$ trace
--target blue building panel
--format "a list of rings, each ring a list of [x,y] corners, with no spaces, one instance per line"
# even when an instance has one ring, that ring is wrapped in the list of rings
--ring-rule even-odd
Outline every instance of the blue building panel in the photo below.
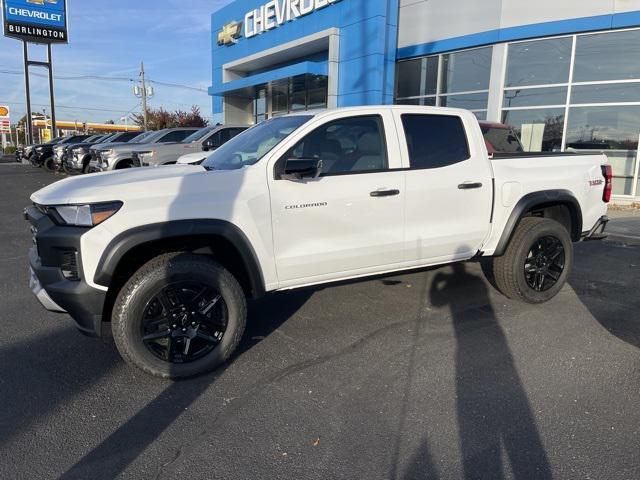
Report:
[[[340,38],[340,48],[338,60],[338,105],[355,105],[389,103],[393,101],[394,78],[399,0],[372,1],[368,0],[346,0],[338,1],[304,16],[247,39],[243,30],[233,45],[218,45],[217,37],[224,26],[234,22],[244,22],[245,14],[266,4],[267,0],[237,0],[212,14],[212,31],[213,81],[208,93],[214,96],[213,107],[214,115],[222,113],[222,101],[214,98],[240,86],[250,86],[286,78],[292,74],[317,72],[319,67],[328,72],[328,63],[308,61],[316,59],[297,59],[293,69],[277,67],[256,72],[249,72],[246,78],[223,83],[223,65],[228,64],[319,32],[334,28],[338,30]],[[281,5],[286,5],[287,0],[278,0]],[[299,0],[307,4],[315,0]]]

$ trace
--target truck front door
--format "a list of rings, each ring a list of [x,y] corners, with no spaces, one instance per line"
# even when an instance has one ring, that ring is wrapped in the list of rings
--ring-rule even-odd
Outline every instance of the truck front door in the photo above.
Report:
[[[483,140],[472,116],[458,116],[435,111],[431,114],[403,113],[395,111],[396,122],[404,131],[404,135],[400,135],[406,170],[406,260],[417,265],[443,262],[471,257],[477,252],[489,232],[493,198],[492,174]]]
[[[289,158],[320,158],[323,162],[322,173],[318,178],[295,181],[272,178],[270,182],[275,255],[279,281],[282,288],[303,283],[315,283],[391,269],[403,261],[404,235],[404,182],[405,174],[402,170],[396,131],[391,111],[370,110],[351,117],[337,114],[334,120],[329,119],[309,133],[275,163],[275,172]]]

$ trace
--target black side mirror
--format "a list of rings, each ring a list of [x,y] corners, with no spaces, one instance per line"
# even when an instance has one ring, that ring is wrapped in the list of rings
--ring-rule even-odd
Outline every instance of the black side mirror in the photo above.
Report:
[[[316,178],[320,175],[322,168],[322,160],[315,158],[293,158],[286,161],[284,171],[280,178],[287,180],[301,180],[307,178]]]
[[[211,142],[209,139],[202,144],[202,149],[203,151],[207,151],[211,150],[212,146]]]

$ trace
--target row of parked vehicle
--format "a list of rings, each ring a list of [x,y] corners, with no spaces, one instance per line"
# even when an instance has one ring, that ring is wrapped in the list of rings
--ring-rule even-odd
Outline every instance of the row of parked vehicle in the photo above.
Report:
[[[201,164],[212,152],[237,135],[250,127],[246,125],[231,125],[227,124],[198,128],[194,127],[172,128],[143,132],[122,132],[103,135],[75,135],[57,138],[47,143],[30,146],[16,152],[17,161],[28,160],[36,167],[41,167],[51,171],[63,171],[69,174],[90,173],[116,170],[129,168],[178,164]],[[489,154],[522,152],[522,145],[512,129],[505,125],[487,122],[479,122]]]
[[[201,128],[193,127],[173,128],[144,132],[122,132],[103,135],[75,135],[57,138],[47,143],[29,146],[16,152],[16,161],[29,160],[34,167],[41,167],[51,171],[63,171],[70,174],[89,173],[147,166],[156,166],[180,163],[191,164],[198,164],[203,162],[211,151],[216,149],[249,127],[245,125],[217,125]]]

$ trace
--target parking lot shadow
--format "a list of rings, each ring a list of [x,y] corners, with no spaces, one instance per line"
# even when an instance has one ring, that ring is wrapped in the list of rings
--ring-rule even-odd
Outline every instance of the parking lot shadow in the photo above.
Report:
[[[51,333],[47,333],[34,339],[26,339],[0,349],[0,435],[0,448],[10,442],[12,438],[28,429],[29,425],[46,416],[91,387],[121,361],[113,346],[90,339],[83,338],[73,327]]]
[[[154,399],[91,451],[59,478],[63,479],[115,478],[123,471],[203,394],[224,372],[233,363],[233,357],[229,363],[211,374],[192,379],[173,382]],[[293,315],[312,295],[312,291],[301,291],[288,294],[273,294],[250,304],[247,329],[234,358],[242,354],[267,337]],[[181,445],[175,445],[168,455],[170,464],[171,456],[180,451]],[[212,410],[212,419],[215,414]]]
[[[552,478],[551,469],[525,392],[504,333],[498,322],[489,298],[487,286],[483,279],[468,272],[465,264],[454,264],[452,273],[439,272],[435,275],[430,290],[430,299],[433,306],[450,308],[456,340],[456,382],[457,414],[464,479],[497,479],[506,477],[505,462],[509,464],[514,478],[523,480]],[[503,459],[503,449],[506,455]]]

